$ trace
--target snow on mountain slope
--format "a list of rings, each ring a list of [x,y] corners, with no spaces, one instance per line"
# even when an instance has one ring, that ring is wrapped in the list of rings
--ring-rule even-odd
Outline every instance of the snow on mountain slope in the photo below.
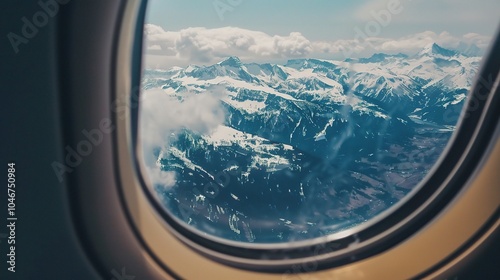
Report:
[[[266,63],[243,63],[238,57],[230,57],[213,65],[161,70],[145,70],[142,87],[164,95],[173,101],[164,110],[177,103],[189,102],[188,96],[202,97],[208,93],[216,99],[212,105],[224,112],[224,120],[207,130],[196,131],[196,126],[191,127],[180,124],[169,134],[164,146],[153,152],[162,171],[175,174],[175,188],[159,188],[159,194],[166,202],[165,206],[179,217],[184,217],[180,205],[198,213],[185,219],[188,224],[202,229],[211,228],[226,232],[229,239],[265,242],[299,237],[303,239],[324,235],[309,217],[320,215],[325,227],[334,232],[342,225],[349,226],[366,220],[396,202],[415,187],[426,175],[441,154],[453,130],[458,116],[445,119],[449,112],[459,112],[476,73],[481,58],[471,55],[475,52],[472,46],[467,55],[432,44],[414,56],[379,54],[364,58],[341,61],[313,59],[293,59],[282,65]],[[269,227],[261,229],[263,220]],[[259,227],[259,231],[247,231]]]
[[[480,62],[480,57],[464,55],[456,51],[444,49],[436,44],[431,44],[415,56],[376,54],[369,58],[341,61],[310,59],[298,59],[289,61],[285,65],[244,63],[234,56],[211,66],[191,66],[185,69],[175,68],[163,72],[147,71],[145,78],[150,87],[163,84],[165,88],[173,88],[178,92],[189,90],[201,92],[211,85],[221,85],[233,92],[242,89],[257,91],[289,100],[326,101],[341,103],[346,101],[342,97],[352,93],[371,102],[376,101],[378,105],[413,105],[412,111],[426,103],[414,103],[415,96],[421,99],[434,98],[430,95],[437,86],[446,93],[461,89],[470,89]],[[460,95],[456,97],[457,102],[464,97]]]
[[[241,150],[246,151],[252,154],[252,160],[249,164],[249,168],[262,168],[266,170],[266,172],[271,172],[287,168],[299,168],[296,165],[292,167],[292,165],[287,158],[279,155],[280,150],[285,150],[292,151],[293,147],[289,145],[278,145],[274,143],[271,143],[266,139],[257,136],[242,132],[230,127],[221,125],[209,135],[201,136],[209,144],[213,144],[218,147],[225,146],[231,146],[235,144],[239,146]]]

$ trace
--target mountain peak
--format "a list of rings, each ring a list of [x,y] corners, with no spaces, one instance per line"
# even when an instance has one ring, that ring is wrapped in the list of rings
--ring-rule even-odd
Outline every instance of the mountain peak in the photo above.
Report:
[[[220,62],[219,65],[224,66],[236,67],[240,67],[242,64],[241,60],[237,57],[233,56],[231,56]]]
[[[419,54],[420,56],[425,55],[439,55],[443,56],[450,57],[457,55],[458,54],[454,51],[447,49],[444,48],[440,46],[436,43],[434,43],[427,45]]]
[[[459,44],[458,48],[457,46],[457,51],[458,51],[462,54],[469,57],[479,57],[483,55],[483,50],[482,50],[476,45],[472,43],[470,44],[464,43],[466,42],[461,41]]]

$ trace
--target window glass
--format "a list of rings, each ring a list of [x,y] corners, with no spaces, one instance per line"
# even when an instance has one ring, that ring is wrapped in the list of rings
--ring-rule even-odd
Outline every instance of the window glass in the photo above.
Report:
[[[389,209],[415,190],[440,157],[456,127],[482,58],[497,27],[500,2],[496,0],[472,1],[412,1],[408,0],[366,1],[223,0],[196,1],[151,0],[149,5],[144,40],[144,63],[139,125],[140,149],[151,190],[168,213],[190,227],[212,236],[240,242],[275,243],[305,240],[338,232],[362,224]]]

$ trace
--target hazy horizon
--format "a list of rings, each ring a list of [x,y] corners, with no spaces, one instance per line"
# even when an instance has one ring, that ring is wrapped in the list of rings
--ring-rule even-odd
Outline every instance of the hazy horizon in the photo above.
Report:
[[[368,57],[376,53],[396,54],[401,53],[411,55],[431,43],[436,43],[445,48],[456,49],[460,43],[473,44],[484,52],[497,28],[498,22],[495,11],[500,10],[500,2],[493,0],[483,0],[484,5],[462,0],[457,1],[443,0],[432,1],[404,0],[379,0],[366,2],[356,1],[342,2],[321,0],[312,4],[306,1],[290,0],[266,1],[262,0],[246,1],[194,1],[152,0],[149,4],[146,21],[145,52],[146,56],[145,63],[146,68],[168,69],[175,66],[184,67],[191,65],[211,65],[231,56],[238,56],[243,62],[270,63],[282,63],[294,58],[310,58],[340,60],[351,58]]]

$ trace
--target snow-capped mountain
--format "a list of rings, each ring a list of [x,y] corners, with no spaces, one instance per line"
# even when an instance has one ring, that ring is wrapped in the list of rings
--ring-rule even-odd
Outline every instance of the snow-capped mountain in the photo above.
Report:
[[[176,172],[177,186],[169,190],[157,188],[168,209],[191,225],[233,240],[256,242],[276,242],[314,237],[360,223],[386,209],[415,187],[436,161],[450,136],[478,68],[481,58],[473,55],[473,48],[466,55],[461,51],[448,50],[432,43],[414,56],[375,54],[371,57],[341,61],[312,59],[293,59],[282,65],[272,64],[243,63],[238,57],[230,57],[214,65],[160,70],[144,70],[143,89],[161,89],[166,96],[181,103],[186,96],[194,94],[216,94],[225,113],[224,122],[207,134],[185,128],[170,132],[168,147],[154,153],[161,170]],[[203,191],[207,184],[217,186],[213,196]],[[191,214],[184,215],[187,204]]]
[[[468,44],[464,42],[460,42],[457,48],[457,51],[462,54],[466,56],[473,57],[480,57],[484,55],[484,51],[476,45],[474,44]]]
[[[418,110],[416,116],[432,121],[444,121],[425,116],[426,110],[435,110],[434,106],[445,107],[463,102],[466,92],[471,86],[481,58],[477,56],[466,56],[457,51],[445,49],[432,43],[415,56],[376,54],[369,58],[351,59],[344,61],[334,61],[311,59],[301,59],[288,61],[285,65],[249,63],[245,64],[235,57],[231,57],[217,64],[204,67],[190,66],[185,69],[174,68],[166,72],[160,72],[152,70],[146,71],[145,80],[145,89],[162,86],[171,94],[187,91],[201,92],[213,85],[222,85],[228,89],[229,94],[225,102],[243,110],[253,110],[256,106],[246,106],[237,98],[245,92],[250,91],[261,97],[274,96],[290,101],[312,101],[345,104],[348,96],[351,104],[368,113],[365,102],[369,102],[374,111],[369,112],[379,115],[396,107],[407,115],[409,111]],[[446,124],[453,124],[456,120],[450,120]]]

